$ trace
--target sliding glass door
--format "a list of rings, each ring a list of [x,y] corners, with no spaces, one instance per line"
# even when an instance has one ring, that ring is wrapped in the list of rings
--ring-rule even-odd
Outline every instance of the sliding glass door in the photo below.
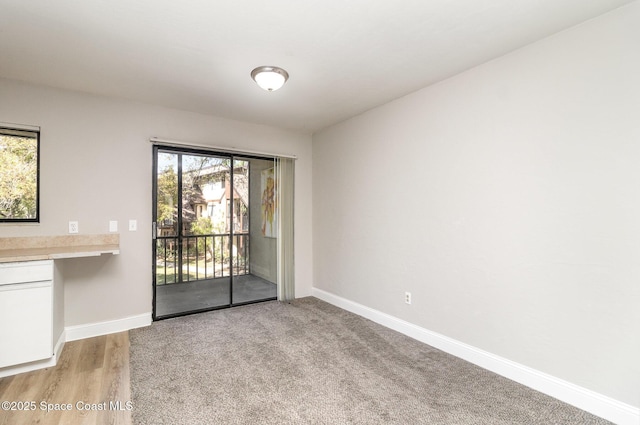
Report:
[[[274,159],[255,158],[155,146],[154,151],[154,276],[154,318],[158,319],[277,298],[277,250],[273,228],[273,220],[269,221],[269,173],[273,173]]]

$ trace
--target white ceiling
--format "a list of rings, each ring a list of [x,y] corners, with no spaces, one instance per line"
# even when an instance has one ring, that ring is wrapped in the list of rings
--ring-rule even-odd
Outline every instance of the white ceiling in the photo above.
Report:
[[[633,0],[271,0],[0,0],[0,77],[133,100],[310,133],[353,116],[625,4]],[[290,74],[289,82],[278,92],[264,92],[249,78],[250,71],[261,64],[284,67]]]

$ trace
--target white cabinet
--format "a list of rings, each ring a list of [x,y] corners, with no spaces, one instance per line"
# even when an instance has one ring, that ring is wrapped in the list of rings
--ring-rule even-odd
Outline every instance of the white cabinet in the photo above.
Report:
[[[119,255],[119,234],[106,234],[104,235],[78,235],[15,237],[0,237],[0,378],[55,365],[65,343],[64,314],[64,286],[62,270],[65,259],[74,258],[99,256],[103,254]]]
[[[0,263],[0,368],[49,358],[53,357],[53,316],[54,266],[52,260]]]

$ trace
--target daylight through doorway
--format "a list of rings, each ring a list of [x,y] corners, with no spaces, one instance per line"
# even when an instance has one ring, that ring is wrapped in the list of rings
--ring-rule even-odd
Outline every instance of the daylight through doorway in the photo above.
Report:
[[[153,260],[154,320],[260,301],[277,299],[277,232],[274,160],[175,148],[154,146],[154,211]]]

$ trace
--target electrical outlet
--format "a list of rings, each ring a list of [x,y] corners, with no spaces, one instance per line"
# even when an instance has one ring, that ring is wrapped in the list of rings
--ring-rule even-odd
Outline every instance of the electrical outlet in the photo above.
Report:
[[[412,301],[411,300],[411,293],[409,292],[405,292],[405,303],[410,305]]]
[[[110,221],[109,222],[109,232],[117,232],[118,230],[118,221],[112,220]]]
[[[69,224],[68,231],[71,234],[75,234],[79,232],[79,228],[78,223],[77,221],[69,221],[68,226]]]

